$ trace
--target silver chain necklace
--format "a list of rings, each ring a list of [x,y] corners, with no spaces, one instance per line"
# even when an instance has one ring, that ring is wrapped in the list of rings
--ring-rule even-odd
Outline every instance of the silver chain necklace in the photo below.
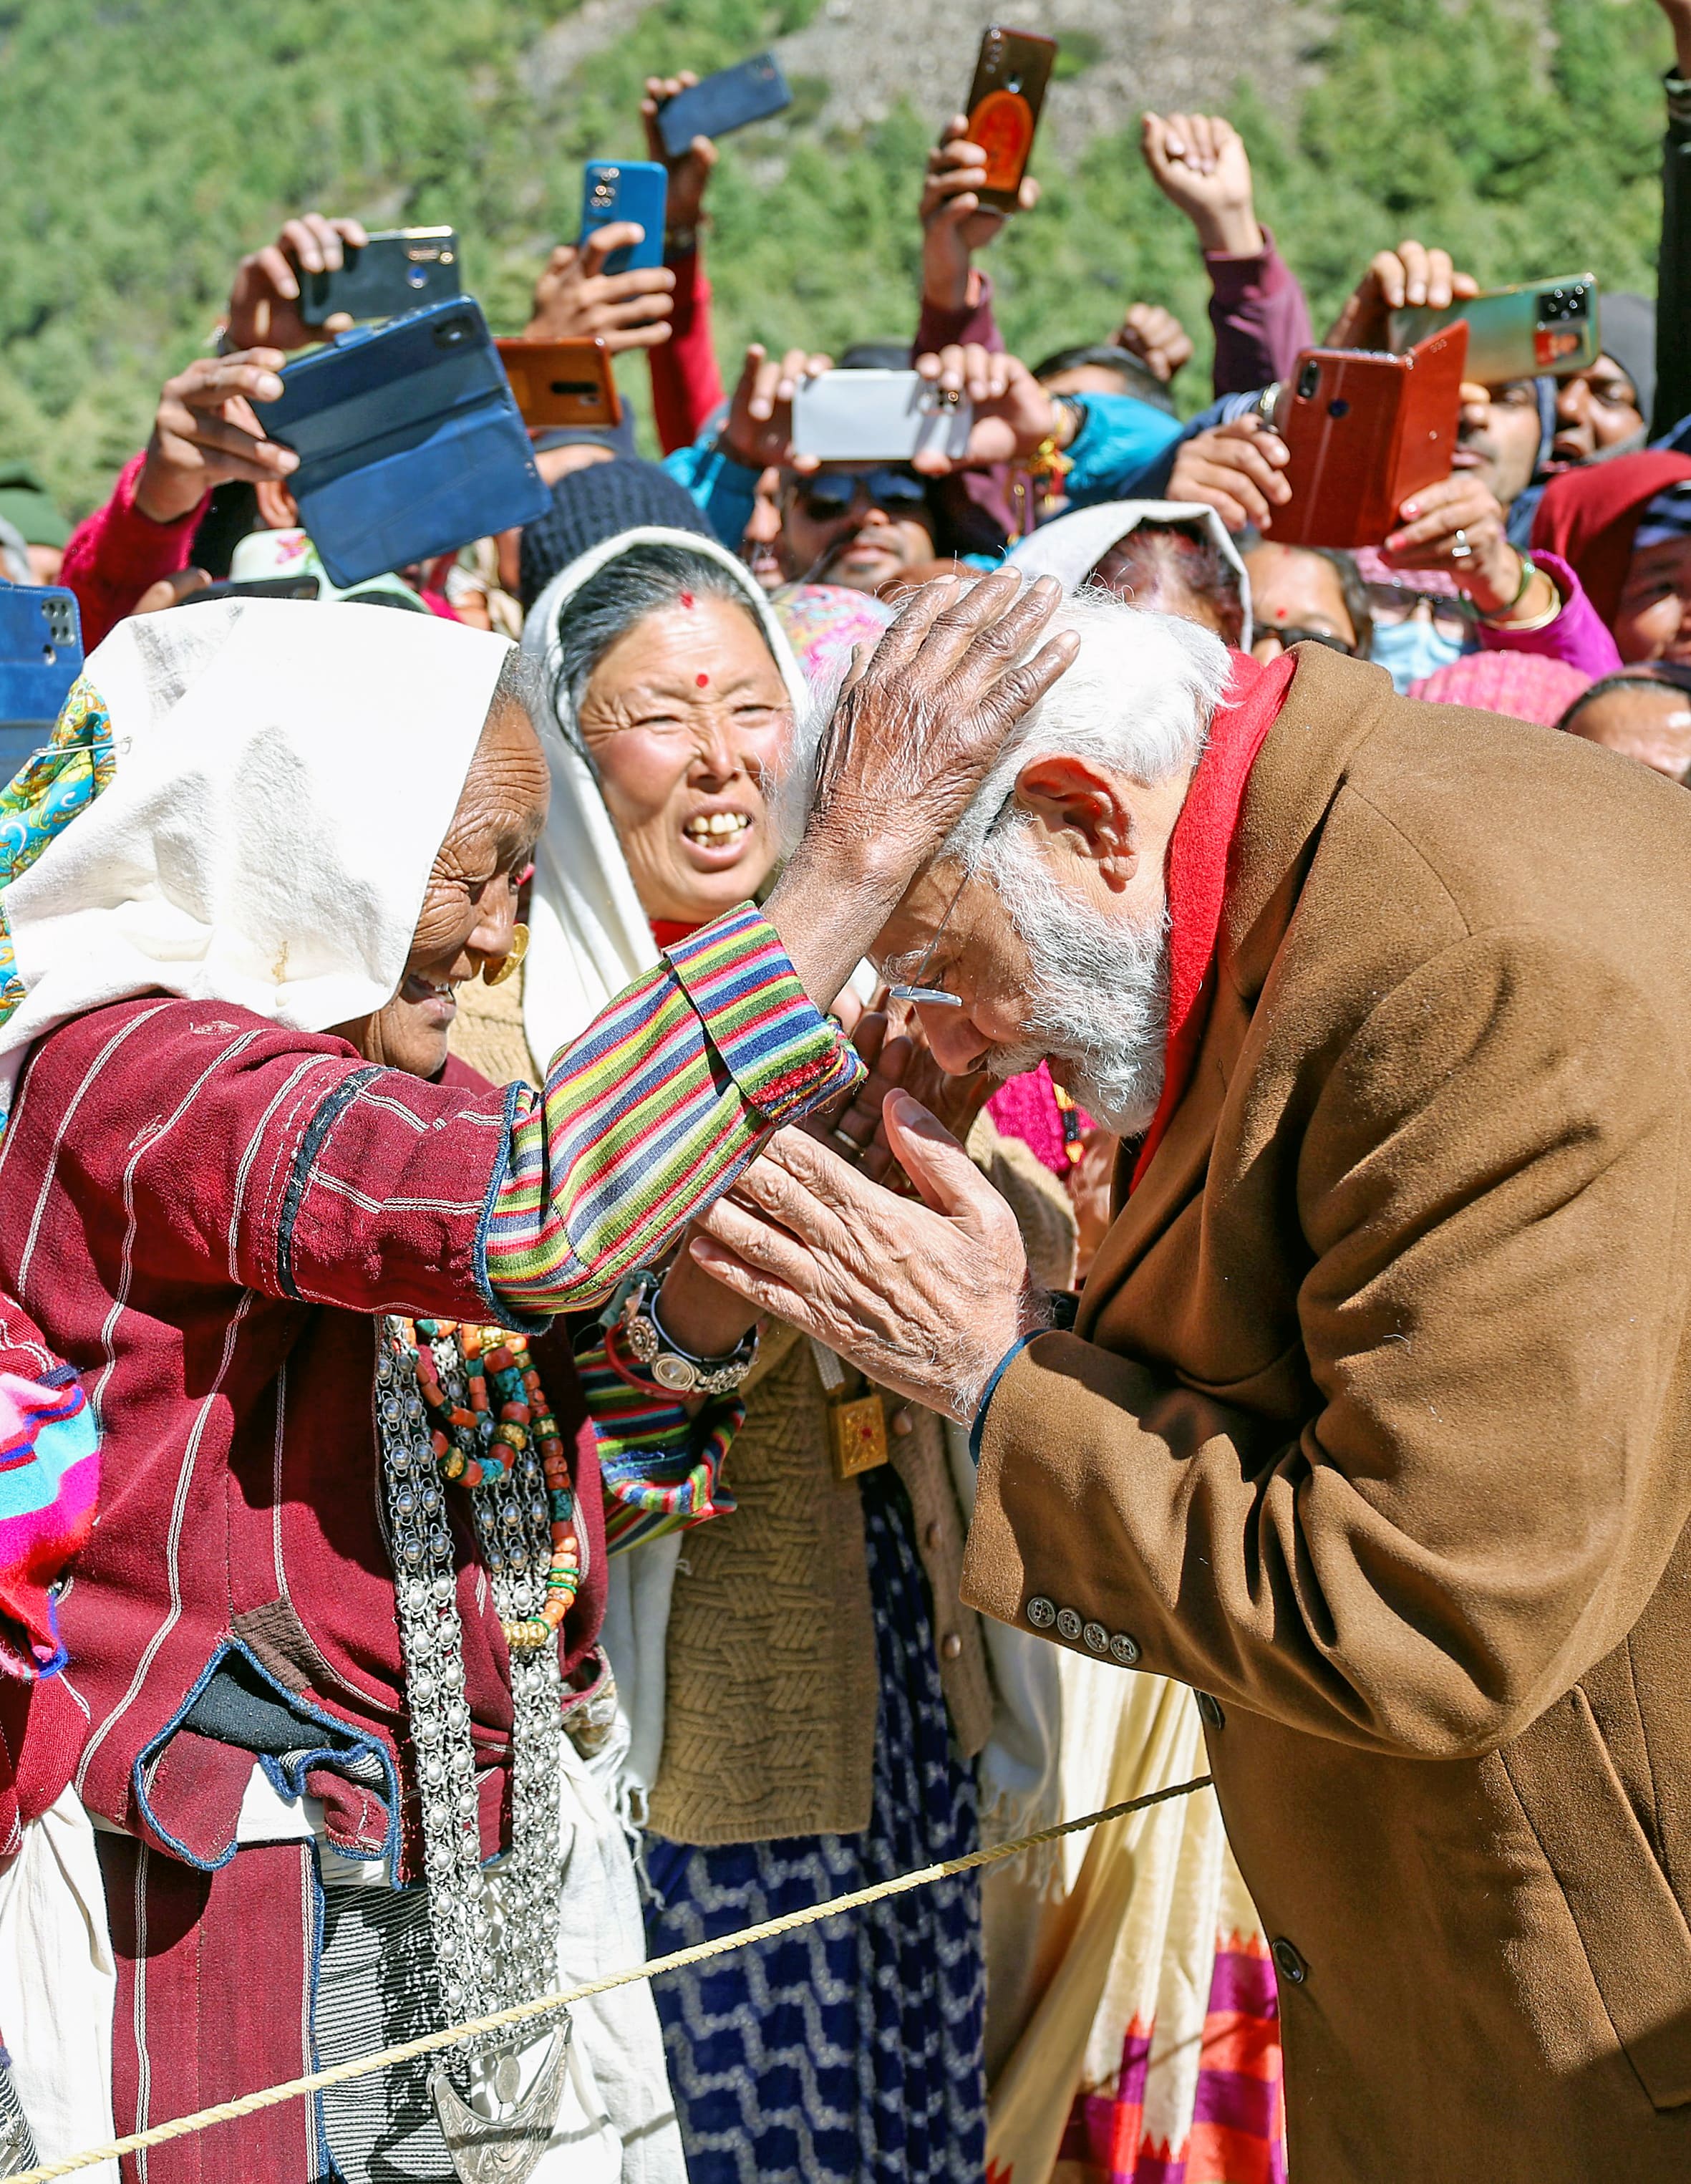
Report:
[[[421,1801],[423,1858],[431,1925],[447,2022],[492,2014],[553,1991],[557,1975],[560,1885],[559,1812],[562,1693],[556,1630],[539,1646],[512,1652],[512,1850],[484,1871],[451,1527],[412,1352],[398,1321],[385,1320],[378,1340],[375,1396],[405,1688]],[[443,2068],[430,2081],[439,2122],[463,2184],[522,2184],[547,2148],[562,2096],[570,2020],[562,2013],[530,2021],[517,2035],[485,2035],[453,2050],[463,2064],[480,2066],[504,2114],[489,2120],[470,2109]],[[542,1616],[550,1548],[549,1515],[541,1461],[531,1446],[498,1480],[468,1490],[473,1523],[498,1615],[506,1623]],[[455,1342],[433,1347],[442,1389],[459,1404],[466,1401],[466,1378]],[[550,2026],[552,2044],[527,2094],[520,2098],[520,2049]]]

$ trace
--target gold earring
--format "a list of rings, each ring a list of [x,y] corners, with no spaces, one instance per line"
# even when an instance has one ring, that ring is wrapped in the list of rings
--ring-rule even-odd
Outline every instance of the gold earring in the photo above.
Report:
[[[518,970],[526,957],[530,940],[530,930],[526,924],[518,922],[514,927],[509,949],[496,971],[485,963],[481,973],[484,983],[490,987],[502,984]]]

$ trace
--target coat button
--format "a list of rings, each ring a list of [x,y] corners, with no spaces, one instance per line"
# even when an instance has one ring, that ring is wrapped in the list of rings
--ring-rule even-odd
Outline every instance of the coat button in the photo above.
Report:
[[[1225,1715],[1221,1705],[1213,1695],[1201,1691],[1195,1694],[1197,1708],[1204,1722],[1210,1727],[1219,1730],[1225,1725]]]
[[[1053,1603],[1045,1596],[1033,1596],[1026,1602],[1025,1611],[1027,1621],[1036,1629],[1048,1629],[1055,1622],[1056,1612]]]
[[[907,1407],[902,1407],[893,1413],[891,1421],[892,1432],[899,1438],[909,1436],[914,1431],[915,1421],[911,1411]]]
[[[1140,1657],[1140,1650],[1134,1640],[1126,1633],[1118,1633],[1112,1635],[1108,1642],[1110,1656],[1121,1665],[1131,1667],[1136,1663]]]
[[[928,1523],[923,1532],[923,1543],[926,1548],[932,1552],[938,1547],[942,1537],[940,1524],[936,1521]]]
[[[942,1639],[939,1650],[943,1658],[947,1661],[954,1661],[960,1658],[962,1649],[962,1641],[958,1633],[951,1632],[945,1635]]]
[[[1279,1976],[1294,1985],[1302,1984],[1307,1977],[1308,1967],[1295,1947],[1285,1937],[1278,1937],[1271,1944],[1271,1953]]]
[[[1080,1638],[1082,1627],[1082,1617],[1072,1608],[1065,1607],[1058,1612],[1056,1621],[1056,1626],[1060,1635],[1071,1642]]]
[[[1093,1621],[1086,1623],[1082,1633],[1083,1641],[1088,1650],[1096,1655],[1103,1655],[1108,1650],[1109,1635],[1103,1625]]]

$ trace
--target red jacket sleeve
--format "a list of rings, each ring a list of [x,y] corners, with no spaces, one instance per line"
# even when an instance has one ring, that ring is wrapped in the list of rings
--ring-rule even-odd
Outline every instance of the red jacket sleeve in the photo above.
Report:
[[[1307,303],[1298,279],[1277,253],[1270,230],[1263,227],[1263,251],[1252,256],[1206,252],[1203,257],[1213,286],[1210,310],[1215,337],[1214,390],[1215,395],[1252,392],[1290,376],[1299,351],[1312,344],[1313,336]]]
[[[206,505],[205,499],[185,516],[169,523],[155,522],[134,507],[134,491],[146,455],[136,454],[125,468],[108,503],[78,525],[65,549],[60,582],[75,593],[80,607],[85,650],[91,652],[117,622],[130,614],[149,585],[187,566],[195,530]]]
[[[976,272],[971,274],[971,284],[976,290],[975,301],[955,309],[932,305],[924,294],[915,336],[912,347],[912,358],[955,343],[979,343],[993,353],[1003,353],[1005,345],[993,315],[992,283],[988,276]]]
[[[714,351],[710,313],[711,292],[698,248],[665,258],[676,275],[670,341],[648,350],[654,421],[665,454],[694,443],[709,416],[723,400],[724,390]]]

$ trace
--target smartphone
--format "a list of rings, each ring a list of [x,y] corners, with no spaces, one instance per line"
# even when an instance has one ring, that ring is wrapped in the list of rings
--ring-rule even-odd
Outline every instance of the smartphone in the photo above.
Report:
[[[488,535],[537,520],[553,506],[479,304],[467,295],[426,308],[376,327],[353,331],[283,367],[281,396],[265,409],[265,431],[302,458],[288,482],[304,526],[331,584],[342,592]]]
[[[8,780],[50,738],[53,723],[84,664],[78,603],[70,589],[12,585],[0,581],[0,784]]]
[[[225,579],[186,594],[175,604],[179,608],[234,598],[315,600],[320,596],[320,579],[310,573],[277,577],[236,581]]]
[[[626,220],[639,222],[645,233],[639,245],[625,245],[610,253],[603,269],[608,274],[659,265],[663,261],[668,175],[661,163],[648,161],[609,162],[591,160],[584,164],[581,242],[606,225]]]
[[[658,128],[666,152],[672,159],[685,154],[695,136],[714,139],[782,111],[792,103],[792,94],[775,54],[766,51],[733,67],[715,73],[666,102],[659,110]]]
[[[1586,370],[1596,361],[1600,348],[1598,281],[1589,273],[1527,282],[1482,293],[1445,308],[1414,307],[1393,312],[1388,336],[1392,351],[1403,354],[1427,336],[1460,320],[1468,325],[1468,374],[1471,381],[1491,387],[1542,374],[1565,375]]]
[[[1058,50],[1056,40],[992,24],[984,31],[967,103],[968,138],[986,153],[987,180],[978,194],[982,203],[1009,214],[1015,210],[1039,116]]]
[[[611,359],[603,338],[592,337],[552,342],[503,338],[495,343],[520,413],[530,429],[617,425],[621,419],[620,403],[612,374]]]
[[[935,387],[913,370],[837,369],[800,382],[793,397],[791,442],[795,451],[832,463],[909,462],[917,453],[938,452],[957,460],[965,453],[972,421],[972,406],[965,397],[952,405],[943,403]]]
[[[1347,549],[1377,545],[1394,526],[1404,499],[1449,475],[1460,412],[1460,387],[1466,369],[1467,326],[1460,320],[1401,356],[1371,352],[1310,348],[1299,356],[1277,426],[1292,457],[1284,476],[1293,490],[1291,501],[1274,511],[1271,538],[1275,543]]]
[[[457,233],[450,226],[387,231],[371,235],[364,247],[342,246],[344,264],[339,269],[301,273],[300,315],[306,325],[317,327],[341,313],[360,323],[395,317],[424,305],[454,297],[462,292]]]

